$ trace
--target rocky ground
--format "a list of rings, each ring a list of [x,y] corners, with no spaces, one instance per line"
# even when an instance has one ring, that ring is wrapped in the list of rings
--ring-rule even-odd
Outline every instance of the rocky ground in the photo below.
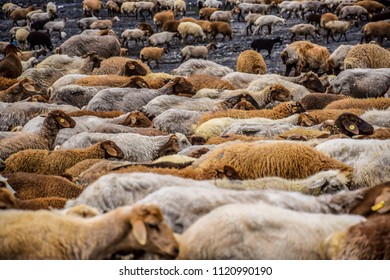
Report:
[[[218,63],[234,69],[235,67],[236,59],[240,52],[250,48],[251,40],[262,37],[273,38],[280,35],[284,38],[283,45],[277,44],[274,48],[271,58],[265,57],[267,54],[266,50],[261,52],[265,58],[269,73],[284,73],[285,68],[280,58],[280,53],[290,42],[291,35],[289,32],[289,28],[298,23],[303,23],[303,19],[290,18],[287,22],[287,26],[277,26],[273,35],[264,35],[246,36],[245,26],[246,22],[239,22],[235,19],[232,23],[232,27],[234,32],[233,40],[221,42],[221,34],[217,38],[217,50],[212,51],[209,55],[209,59]],[[81,0],[59,0],[54,2],[58,5],[59,19],[64,16],[68,17],[68,21],[64,31],[68,34],[63,41],[73,35],[80,33],[76,23],[82,16]],[[365,22],[363,20],[358,27],[354,27],[347,32],[348,42],[343,38],[340,42],[333,42],[330,38],[330,42],[328,45],[325,38],[317,37],[316,43],[326,46],[330,52],[334,51],[340,44],[358,44],[362,35],[360,31]],[[153,71],[169,72],[180,65],[180,59],[179,52],[183,46],[177,37],[172,45],[170,53],[165,56],[159,68]],[[126,28],[134,28],[140,20],[136,20],[134,16],[129,16],[119,15],[121,21],[114,24],[114,29],[119,36]],[[7,32],[12,26],[12,21],[7,19],[2,18],[0,26],[0,41],[9,41],[9,36]],[[138,58],[140,49],[143,47],[132,42],[130,43],[130,58]],[[198,18],[198,14],[195,2],[188,2],[188,7],[187,16]],[[52,40],[54,47],[58,46],[63,42],[58,40],[58,35],[54,33]],[[39,6],[45,1],[30,1],[27,3]],[[102,18],[107,18],[107,12],[105,9],[101,15]],[[390,41],[385,41],[384,47],[390,48]],[[145,22],[152,23],[152,19],[148,16]],[[27,2],[15,3],[25,7]],[[188,43],[191,44],[191,38]],[[273,10],[273,14],[277,13]]]

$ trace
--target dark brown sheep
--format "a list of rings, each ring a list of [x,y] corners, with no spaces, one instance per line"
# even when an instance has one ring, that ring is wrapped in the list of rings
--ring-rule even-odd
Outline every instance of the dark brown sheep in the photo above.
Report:
[[[0,76],[6,78],[15,78],[19,77],[22,73],[23,69],[20,58],[19,59],[18,52],[19,52],[16,46],[12,44],[8,44],[4,49],[5,57],[1,62],[0,60]]]
[[[350,97],[342,95],[335,94],[315,93],[310,93],[305,96],[300,100],[299,101],[306,111],[307,110],[311,110],[322,109],[326,107],[326,106],[334,101],[350,98]]]
[[[35,89],[31,80],[27,78],[24,78],[19,82],[13,85],[7,89],[6,90],[0,91],[0,102],[6,102],[11,103],[23,100],[27,98],[32,96],[35,92]]]
[[[344,134],[350,137],[357,135],[370,135],[372,134],[374,130],[373,126],[368,123],[357,116],[351,113],[343,113],[335,120],[335,124],[339,131]]]

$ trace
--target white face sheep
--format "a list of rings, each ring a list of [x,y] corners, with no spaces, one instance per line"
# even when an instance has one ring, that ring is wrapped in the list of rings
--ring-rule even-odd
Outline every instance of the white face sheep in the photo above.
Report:
[[[2,224],[0,234],[2,241],[0,259],[102,259],[111,257],[114,253],[135,253],[139,251],[145,251],[169,258],[175,258],[178,253],[178,245],[169,227],[163,223],[163,217],[159,208],[153,205],[135,205],[130,207],[119,208],[108,213],[87,219],[75,216],[66,216],[62,214],[45,211],[32,212],[12,211],[2,211],[0,220]],[[24,233],[15,238],[15,232]],[[48,241],[43,244],[43,239]],[[23,248],[23,254],[19,248]],[[75,248],[74,244],[79,244]]]

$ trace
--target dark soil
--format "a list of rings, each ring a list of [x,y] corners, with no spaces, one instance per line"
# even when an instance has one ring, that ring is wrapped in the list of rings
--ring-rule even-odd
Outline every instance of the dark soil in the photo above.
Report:
[[[221,34],[217,38],[217,50],[211,51],[209,55],[210,60],[229,67],[235,69],[236,59],[240,52],[249,49],[252,40],[262,37],[273,38],[280,36],[284,37],[283,45],[276,44],[270,58],[266,57],[267,51],[261,51],[264,57],[268,68],[268,73],[274,73],[283,74],[285,68],[280,58],[280,53],[291,41],[291,35],[289,30],[293,25],[305,22],[299,18],[290,18],[287,22],[287,26],[276,26],[273,35],[264,35],[246,36],[246,23],[235,20],[231,23],[234,33],[233,40],[221,42]],[[81,0],[57,0],[59,20],[64,16],[69,18],[64,31],[67,33],[67,37],[60,42],[58,38],[58,34],[54,34],[52,38],[53,46],[57,47],[65,40],[71,36],[81,32],[77,26],[76,22],[82,17]],[[159,68],[154,69],[154,71],[169,73],[180,65],[180,59],[179,52],[183,46],[178,38],[173,42],[170,53],[165,56],[160,64]],[[326,39],[318,36],[315,43],[325,46],[332,52],[341,44],[358,44],[362,36],[361,28],[367,21],[361,21],[358,27],[352,27],[347,33],[348,42],[343,37],[341,42],[334,42],[330,38],[330,44],[326,44]],[[120,15],[121,22],[114,23],[114,28],[119,37],[126,28],[135,28],[136,24],[142,21],[141,19],[136,20],[134,16],[129,16]],[[8,31],[12,26],[12,20],[2,18],[0,26],[0,41],[9,41]],[[198,18],[196,2],[192,1],[188,2],[186,16]],[[131,58],[138,58],[142,45],[131,42],[129,45]],[[29,1],[29,4],[40,6],[45,1]],[[104,9],[100,18],[107,18],[107,10]],[[390,49],[390,42],[385,40],[383,46]],[[152,18],[147,17],[145,22],[152,23]],[[25,2],[15,4],[26,6]],[[295,38],[302,41],[305,38]],[[271,14],[277,14],[274,10]],[[263,33],[269,33],[264,29]],[[191,44],[191,37],[188,42]],[[312,37],[307,39],[312,41]],[[288,16],[284,13],[283,17]],[[339,39],[337,34],[336,39]]]

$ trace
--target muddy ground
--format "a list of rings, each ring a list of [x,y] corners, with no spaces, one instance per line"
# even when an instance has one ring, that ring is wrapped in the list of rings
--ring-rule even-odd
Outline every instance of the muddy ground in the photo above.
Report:
[[[246,22],[237,22],[236,17],[232,23],[233,33],[234,31],[233,40],[221,42],[221,34],[217,38],[217,50],[211,51],[209,55],[209,59],[220,64],[227,66],[233,69],[235,68],[236,59],[240,52],[250,48],[251,40],[262,37],[273,38],[280,35],[284,38],[283,45],[276,44],[272,53],[271,58],[265,57],[268,51],[261,51],[264,57],[268,68],[268,73],[276,73],[283,74],[285,68],[280,58],[280,53],[290,42],[291,35],[289,32],[289,28],[298,23],[303,23],[302,19],[292,18],[288,19],[286,26],[277,26],[274,31],[274,35],[264,35],[246,36]],[[58,46],[65,40],[71,36],[81,32],[77,26],[76,22],[82,17],[81,0],[61,0],[54,2],[58,5],[59,19],[65,15],[69,19],[64,30],[67,34],[66,38],[59,42],[57,33],[52,36],[52,40],[54,47]],[[341,44],[358,44],[362,35],[360,31],[362,27],[366,22],[362,20],[358,27],[351,28],[347,33],[347,43],[343,37],[341,42],[333,42],[330,38],[330,42],[328,45],[325,38],[317,37],[315,43],[325,46],[332,52]],[[177,37],[171,47],[170,53],[165,56],[159,68],[153,71],[160,71],[169,73],[180,65],[180,59],[179,52],[183,46],[178,38]],[[126,28],[134,28],[141,19],[136,20],[134,16],[129,16],[120,15],[121,22],[114,23],[113,28],[119,36]],[[2,18],[0,25],[0,41],[9,41],[8,31],[12,26],[12,21],[7,19]],[[130,58],[138,58],[140,50],[143,46],[130,42]],[[188,2],[187,16],[198,18],[196,2]],[[24,6],[28,4],[33,4],[39,6],[45,1],[25,1],[14,3]],[[107,18],[107,9],[101,13],[101,18]],[[390,42],[385,40],[384,47],[390,48]],[[146,22],[152,23],[152,18],[147,17]],[[277,14],[274,10],[271,14]],[[191,37],[188,43],[191,44]],[[313,41],[311,37],[307,39]],[[283,17],[288,16],[284,13]]]

